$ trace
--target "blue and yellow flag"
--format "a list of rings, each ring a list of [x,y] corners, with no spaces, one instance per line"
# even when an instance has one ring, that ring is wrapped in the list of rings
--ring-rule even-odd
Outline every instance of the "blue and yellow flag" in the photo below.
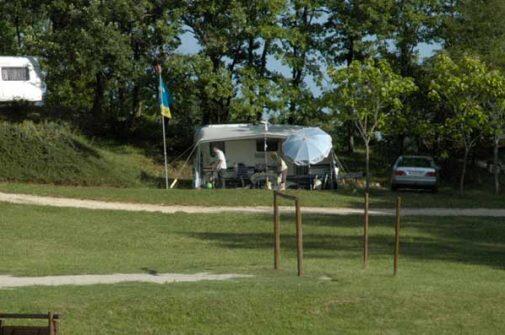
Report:
[[[163,116],[170,119],[172,116],[170,108],[173,102],[172,98],[161,76],[159,78],[159,98],[160,108],[162,116]]]

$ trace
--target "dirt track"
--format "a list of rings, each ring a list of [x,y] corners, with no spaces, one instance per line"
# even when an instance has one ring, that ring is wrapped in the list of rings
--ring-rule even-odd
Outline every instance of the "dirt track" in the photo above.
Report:
[[[144,282],[162,284],[178,282],[192,282],[208,280],[228,280],[238,278],[242,278],[251,277],[251,275],[231,274],[211,274],[207,273],[187,274],[166,273],[164,274],[150,274],[142,273],[140,274],[117,274],[95,275],[66,275],[56,276],[34,277],[17,277],[0,275],[0,289],[5,288],[10,288],[32,286],[50,286],[73,285],[85,285],[108,284],[113,284],[123,282]]]
[[[272,213],[272,208],[267,206],[249,207],[231,207],[221,206],[217,207],[195,206],[179,206],[181,205],[170,206],[149,204],[131,203],[111,202],[92,200],[36,196],[23,194],[13,194],[0,192],[0,202],[31,205],[61,207],[79,208],[101,210],[112,210],[142,212],[175,213],[177,212],[190,213],[251,213],[268,214]],[[492,217],[505,217],[505,209],[467,208],[404,208],[401,215],[418,216],[469,216]],[[302,213],[338,215],[355,215],[363,213],[363,209],[349,208],[302,207]],[[378,208],[370,208],[369,215],[391,216],[395,214],[394,209]],[[294,212],[293,207],[281,207],[282,212]]]

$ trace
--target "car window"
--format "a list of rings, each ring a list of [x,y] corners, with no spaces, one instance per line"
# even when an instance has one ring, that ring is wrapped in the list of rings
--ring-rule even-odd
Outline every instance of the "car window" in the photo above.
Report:
[[[414,157],[405,157],[400,160],[400,161],[398,165],[400,167],[417,167],[428,168],[432,167],[432,161],[428,159],[424,158]]]

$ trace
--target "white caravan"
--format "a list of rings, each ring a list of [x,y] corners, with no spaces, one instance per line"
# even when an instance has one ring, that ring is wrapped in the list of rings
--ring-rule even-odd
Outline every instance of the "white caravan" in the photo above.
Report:
[[[193,188],[202,188],[213,178],[213,170],[212,165],[215,160],[212,151],[212,147],[219,147],[225,154],[228,168],[224,175],[228,185],[253,182],[257,174],[265,171],[265,161],[268,165],[267,171],[272,172],[277,170],[276,163],[272,160],[270,153],[275,152],[283,157],[282,142],[288,137],[305,127],[292,125],[269,125],[267,132],[262,124],[218,124],[216,125],[208,125],[199,129],[196,134],[195,139],[196,152],[193,169]],[[335,178],[334,169],[335,164],[332,151],[321,163],[309,166],[298,166],[286,159],[288,167],[288,186],[296,187],[309,181],[309,176],[317,176],[327,181]],[[265,153],[265,140],[267,144]]]
[[[42,79],[42,74],[37,59],[33,57],[10,57],[0,56],[0,103],[19,101],[26,101],[41,104],[45,93],[46,87]]]

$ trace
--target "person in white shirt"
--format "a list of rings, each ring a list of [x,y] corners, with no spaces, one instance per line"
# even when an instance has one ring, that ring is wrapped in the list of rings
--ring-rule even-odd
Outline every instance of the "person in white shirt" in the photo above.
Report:
[[[271,153],[271,158],[276,162],[277,166],[277,171],[279,175],[280,182],[279,185],[279,191],[282,191],[286,189],[286,183],[288,172],[288,167],[287,165],[280,155],[279,155],[275,152]]]
[[[216,163],[215,164],[215,172],[216,170],[218,176],[218,180],[220,184],[220,187],[224,189],[225,187],[225,183],[224,174],[227,168],[226,159],[224,154],[223,151],[216,147],[213,147],[213,151],[217,159]]]

